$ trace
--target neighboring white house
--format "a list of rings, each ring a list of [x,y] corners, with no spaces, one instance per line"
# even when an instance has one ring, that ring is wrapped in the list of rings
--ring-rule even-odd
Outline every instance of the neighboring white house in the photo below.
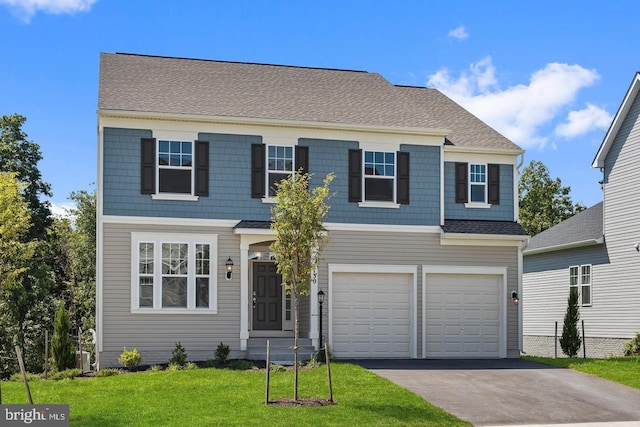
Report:
[[[555,322],[558,322],[558,337],[562,332],[562,326],[570,287],[575,286],[580,292],[580,318],[584,320],[587,357],[604,357],[622,352],[622,346],[640,331],[640,170],[638,166],[640,158],[640,75],[637,72],[591,166],[603,170],[603,201],[530,239],[524,253],[523,296],[523,337],[525,353],[531,355],[554,356]],[[563,355],[558,345],[558,354]]]

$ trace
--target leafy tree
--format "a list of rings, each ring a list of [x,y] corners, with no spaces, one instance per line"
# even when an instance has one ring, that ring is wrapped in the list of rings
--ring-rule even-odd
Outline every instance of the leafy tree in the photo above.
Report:
[[[271,246],[277,266],[278,273],[282,275],[283,285],[287,293],[293,296],[292,300],[294,315],[294,363],[295,368],[294,391],[294,399],[298,401],[298,369],[299,307],[300,296],[309,295],[309,282],[317,269],[320,255],[326,240],[326,233],[323,223],[330,207],[327,202],[330,196],[329,185],[334,176],[330,174],[325,177],[323,185],[309,191],[309,183],[310,175],[300,171],[276,184],[276,191],[275,202],[271,210],[272,220],[271,228],[276,232],[276,240]]]
[[[54,332],[51,344],[51,356],[53,368],[58,371],[74,368],[76,364],[74,343],[70,335],[71,327],[71,323],[62,301],[55,317],[54,328]]]
[[[519,197],[520,219],[521,225],[529,235],[533,236],[555,225],[585,209],[585,206],[579,203],[574,204],[570,196],[570,187],[563,187],[559,178],[551,179],[548,168],[541,161],[532,161],[522,171],[519,184]]]
[[[568,302],[567,311],[564,317],[563,330],[560,340],[560,345],[564,354],[571,358],[576,356],[580,348],[582,340],[579,334],[578,328],[579,314],[579,297],[577,287],[571,287]]]
[[[23,196],[32,214],[31,237],[44,238],[51,221],[51,214],[49,202],[39,200],[41,196],[52,196],[50,185],[43,181],[37,164],[42,158],[39,145],[27,139],[27,134],[21,130],[27,118],[18,114],[0,116],[0,171],[16,173],[16,178],[25,185]]]

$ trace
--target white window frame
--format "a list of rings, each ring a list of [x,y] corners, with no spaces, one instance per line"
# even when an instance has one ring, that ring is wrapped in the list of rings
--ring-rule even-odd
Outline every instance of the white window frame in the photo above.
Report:
[[[131,313],[183,314],[217,314],[217,284],[218,280],[217,267],[217,246],[218,234],[163,233],[131,232]],[[187,308],[162,307],[162,243],[169,243],[188,244],[187,302]],[[204,276],[196,274],[196,253],[195,249],[197,244],[204,244],[209,245],[209,307],[203,308],[196,307],[196,278]],[[154,267],[152,275],[139,273],[139,247],[140,243],[152,243]],[[153,307],[139,307],[139,301],[140,295],[139,284],[141,277],[153,277]]]
[[[296,145],[280,144],[267,144],[265,152],[265,161],[266,165],[265,170],[265,196],[266,194],[265,200],[273,201],[273,196],[270,195],[270,173],[294,175],[293,174],[295,171],[296,159]],[[290,171],[274,169],[271,169],[269,163],[270,156],[269,153],[271,146],[277,149],[280,148],[291,149],[291,169]]]
[[[484,163],[469,163],[468,180],[468,195],[469,205],[488,205],[488,186],[487,182],[488,178],[488,164]],[[483,195],[483,201],[472,201],[472,186],[480,186],[481,184],[484,188]],[[474,176],[474,172],[472,172],[473,168],[479,166],[484,168],[483,176],[484,174],[484,181],[480,183],[472,181],[472,176]]]
[[[383,150],[377,149],[362,149],[362,169],[361,174],[362,178],[361,187],[363,201],[358,205],[363,206],[377,207],[400,206],[396,204],[397,197],[397,155],[396,151]],[[366,173],[366,153],[374,153],[374,158],[376,153],[383,153],[386,159],[386,154],[392,154],[394,159],[393,164],[394,172],[393,176],[383,175],[372,175]],[[392,180],[392,200],[387,201],[379,200],[366,200],[366,180],[367,178]],[[383,164],[387,165],[386,160]]]
[[[184,200],[197,200],[198,196],[194,196],[195,186],[195,170],[194,166],[195,158],[195,145],[194,141],[190,140],[171,138],[156,138],[156,168],[155,172],[156,176],[156,193],[151,197],[155,199]],[[182,166],[160,165],[160,144],[165,141],[170,143],[172,142],[187,143],[191,144],[191,166]],[[160,169],[172,170],[189,170],[190,174],[190,193],[182,193],[160,192]]]
[[[570,291],[573,287],[578,290],[579,305],[582,307],[589,307],[593,305],[593,295],[592,291],[593,273],[592,264],[585,264],[583,265],[574,265],[569,267],[569,285]],[[588,288],[589,290],[589,303],[583,303],[583,287]],[[585,281],[584,269],[588,267],[588,282]],[[571,273],[574,268],[577,274]]]

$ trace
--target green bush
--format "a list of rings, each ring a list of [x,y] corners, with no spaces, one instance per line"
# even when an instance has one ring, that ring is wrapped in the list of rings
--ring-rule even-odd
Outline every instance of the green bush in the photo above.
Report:
[[[562,334],[559,341],[563,353],[572,358],[576,356],[581,346],[582,340],[579,334],[578,328],[579,314],[579,295],[576,287],[571,287],[567,305],[567,310],[565,314]]]
[[[248,370],[256,368],[255,364],[252,362],[248,360],[240,359],[234,359],[236,360],[232,360],[229,362],[229,366],[231,369],[238,370]]]
[[[175,363],[169,363],[169,364],[167,367],[166,371],[171,372],[175,372],[179,371],[183,369],[183,366]]]
[[[278,364],[271,364],[270,371],[273,372],[286,372],[287,368],[283,366]]]
[[[192,362],[187,362],[184,368],[184,369],[189,370],[193,370],[198,369],[198,365],[196,363]]]
[[[230,353],[230,347],[224,343],[220,342],[220,343],[217,347],[214,353],[214,355],[216,362],[220,365],[224,365],[226,362]]]
[[[141,354],[137,349],[129,350],[125,347],[123,352],[121,354],[118,359],[119,363],[129,370],[135,370],[142,360]]]
[[[28,372],[26,373],[27,381],[31,382],[34,381],[38,381],[41,379],[41,375]],[[22,382],[23,380],[22,374],[18,372],[10,376],[9,381],[11,381]]]
[[[61,371],[56,372],[51,374],[49,377],[49,379],[56,381],[58,380],[71,379],[82,375],[82,371],[79,369],[74,368],[72,369],[68,369]]]
[[[169,362],[170,366],[172,364],[177,365],[182,368],[186,363],[188,355],[185,349],[180,342],[177,342],[172,352],[172,356]]]
[[[70,335],[71,325],[69,316],[65,310],[64,303],[61,303],[58,311],[56,314],[54,324],[54,331],[51,343],[51,354],[52,368],[57,371],[63,371],[76,366],[75,347],[72,339]]]
[[[102,369],[96,372],[95,375],[97,377],[106,377],[118,375],[120,374],[120,370],[118,369],[112,368],[108,368],[106,369]]]
[[[152,372],[159,372],[163,370],[162,366],[158,365],[152,365],[150,369],[151,369]]]
[[[637,334],[637,335],[625,344],[623,349],[625,357],[626,356],[635,356],[640,355],[640,333]]]

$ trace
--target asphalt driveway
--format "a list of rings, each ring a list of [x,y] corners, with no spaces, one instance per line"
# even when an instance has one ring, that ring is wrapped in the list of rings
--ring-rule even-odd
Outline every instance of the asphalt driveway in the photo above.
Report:
[[[589,375],[567,369],[558,368],[518,359],[502,359],[498,360],[358,360],[354,362],[422,396],[428,401],[477,426],[519,425],[526,424],[550,424],[636,422],[619,424],[640,426],[640,390],[635,389]]]

